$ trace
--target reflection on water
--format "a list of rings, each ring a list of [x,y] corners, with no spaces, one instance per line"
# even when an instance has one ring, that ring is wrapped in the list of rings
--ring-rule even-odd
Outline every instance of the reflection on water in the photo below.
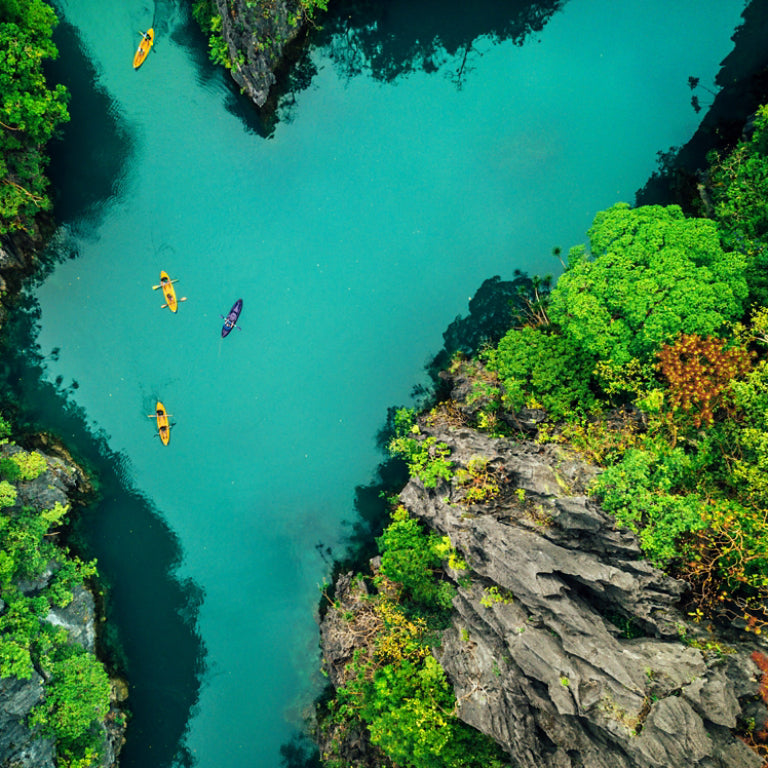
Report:
[[[178,539],[147,500],[127,485],[123,458],[110,451],[104,437],[94,437],[87,426],[85,414],[67,398],[66,392],[44,382],[44,361],[34,347],[39,309],[33,301],[17,308],[10,320],[3,326],[4,342],[0,352],[0,400],[14,409],[13,417],[24,431],[43,429],[60,438],[94,477],[99,499],[79,515],[71,535],[71,546],[84,558],[98,557],[106,618],[100,638],[101,652],[118,675],[127,677],[130,692],[127,742],[120,759],[123,768],[151,765],[191,765],[193,761],[182,746],[182,738],[199,695],[200,681],[205,669],[205,648],[196,630],[197,615],[204,594],[190,579],[180,580],[174,575],[182,557]]]

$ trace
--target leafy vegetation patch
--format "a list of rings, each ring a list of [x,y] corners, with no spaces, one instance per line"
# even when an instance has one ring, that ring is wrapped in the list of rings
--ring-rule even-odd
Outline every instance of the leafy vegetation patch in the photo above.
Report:
[[[455,588],[440,578],[441,564],[450,560],[456,566],[458,562],[447,539],[426,531],[402,506],[394,511],[392,521],[378,540],[381,556],[380,572],[372,579],[377,592],[368,597],[363,608],[350,618],[353,633],[366,637],[366,642],[356,653],[347,671],[348,678],[329,705],[325,728],[337,727],[336,733],[341,733],[352,724],[359,724],[367,730],[370,740],[382,753],[382,765],[407,766],[414,768],[501,768],[506,764],[501,751],[495,743],[456,718],[456,699],[444,673],[431,651],[430,646],[450,604]],[[332,751],[322,757],[328,768],[341,768],[346,765],[341,755]]]
[[[35,452],[19,451],[3,461],[0,470],[6,479],[0,481],[0,592],[4,604],[0,614],[0,677],[15,677],[24,681],[39,673],[46,681],[43,701],[34,708],[29,717],[29,725],[40,733],[56,739],[57,761],[62,768],[88,768],[97,764],[103,748],[103,731],[99,726],[110,710],[110,684],[103,666],[93,654],[70,642],[67,630],[46,620],[51,610],[64,608],[72,602],[75,591],[96,574],[95,562],[82,562],[54,542],[55,529],[65,521],[70,508],[57,504],[51,509],[18,508],[15,482],[24,482],[39,476],[47,467],[44,457]],[[0,416],[0,441],[8,443],[10,425]],[[34,590],[24,584],[35,583]]]
[[[695,621],[720,622],[759,634],[768,622],[768,273],[768,106],[758,110],[752,135],[727,155],[712,155],[708,187],[715,219],[686,218],[679,207],[617,205],[598,214],[588,234],[589,246],[572,249],[566,270],[552,289],[541,292],[497,345],[481,352],[477,361],[457,357],[450,368],[468,394],[461,417],[483,431],[512,434],[522,410],[546,412],[538,428],[538,441],[566,441],[604,469],[591,489],[620,525],[634,530],[648,559],[691,585],[689,614]],[[438,722],[449,702],[430,657],[409,660],[399,671],[367,666],[343,696],[400,765],[454,765],[452,747],[393,731],[394,722]],[[405,409],[397,412],[390,451],[405,458],[411,472],[429,489],[450,478],[479,504],[493,497],[493,480],[484,466],[454,467],[447,447],[421,435],[414,413]],[[380,542],[389,579],[398,584],[410,620],[417,622],[414,597],[440,605],[439,588],[426,584],[440,557],[439,544],[400,513]],[[752,725],[743,737],[759,754],[768,755],[768,730]],[[763,673],[759,693],[765,699],[768,662],[762,655],[754,660]],[[405,707],[401,685],[421,701]],[[483,599],[490,605],[507,597],[490,591]],[[429,718],[419,707],[428,700],[434,708]],[[628,638],[637,628],[625,627]]]
[[[53,9],[42,0],[0,0],[0,234],[31,230],[33,217],[40,211],[50,209],[51,203],[46,192],[48,184],[45,173],[48,160],[44,148],[60,124],[69,120],[67,109],[68,93],[61,84],[51,88],[47,85],[43,72],[43,62],[59,55],[52,41],[52,33],[57,21]]]

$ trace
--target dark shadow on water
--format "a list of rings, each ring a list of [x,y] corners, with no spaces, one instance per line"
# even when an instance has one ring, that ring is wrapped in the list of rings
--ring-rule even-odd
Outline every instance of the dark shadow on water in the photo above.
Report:
[[[46,65],[46,75],[50,82],[60,83],[66,86],[71,96],[68,107],[71,119],[60,128],[60,140],[54,141],[49,146],[51,160],[49,171],[55,216],[61,222],[69,224],[77,222],[87,229],[98,223],[101,210],[105,203],[119,196],[125,166],[133,151],[133,139],[116,105],[98,82],[98,75],[90,59],[85,55],[77,30],[67,22],[61,10],[56,8],[60,21],[54,33],[54,41],[59,51],[59,58]]]
[[[554,13],[563,8],[567,0],[549,0],[545,2],[531,2],[523,0],[480,0],[470,3],[459,0],[421,0],[417,3],[406,0],[342,0],[332,5],[332,13],[322,21],[322,30],[314,37],[317,44],[326,47],[343,76],[350,77],[360,74],[368,74],[379,80],[390,82],[403,75],[416,71],[436,72],[450,59],[452,76],[460,86],[477,54],[473,46],[480,37],[496,43],[510,40],[520,46],[543,29]]]
[[[292,741],[280,747],[281,760],[280,765],[286,768],[320,768],[321,764],[319,756],[319,751],[316,745],[312,742],[308,736],[302,734],[295,736]]]
[[[272,136],[278,122],[290,122],[293,118],[297,95],[308,88],[317,72],[310,53],[316,47],[325,48],[343,78],[364,75],[388,82],[414,71],[436,72],[445,69],[459,88],[481,54],[473,45],[479,37],[495,43],[511,40],[519,46],[542,30],[553,14],[564,7],[568,0],[551,0],[535,3],[528,0],[480,0],[470,4],[456,0],[423,0],[417,3],[400,0],[341,0],[331,3],[329,11],[288,49],[284,68],[276,73],[277,81],[264,108],[258,109],[244,96],[226,70],[208,60],[208,40],[189,13],[173,32],[174,40],[190,50],[196,65],[201,84],[221,77],[230,91],[225,108],[242,120],[249,130],[265,138]]]
[[[722,62],[716,80],[717,96],[704,84],[700,83],[695,72],[690,72],[691,110],[706,110],[698,129],[689,141],[682,147],[674,147],[658,153],[658,169],[636,195],[636,205],[677,203],[688,213],[697,215],[701,210],[697,186],[701,180],[700,173],[707,165],[706,156],[711,150],[726,151],[738,142],[748,117],[760,106],[768,102],[768,48],[764,34],[768,28],[768,0],[752,0],[742,13],[742,23],[733,34],[734,48]]]
[[[394,500],[409,479],[408,469],[403,460],[387,456],[387,446],[394,435],[394,414],[399,407],[427,408],[447,394],[441,389],[444,385],[439,375],[447,366],[455,353],[474,354],[484,346],[497,343],[524,310],[526,301],[531,297],[534,280],[517,270],[513,280],[503,280],[497,276],[485,280],[470,300],[468,316],[457,316],[443,334],[444,346],[426,366],[432,383],[432,388],[414,390],[412,402],[395,405],[389,408],[384,424],[376,437],[377,444],[385,458],[377,469],[376,477],[371,484],[356,487],[354,502],[356,514],[354,520],[350,522],[344,552],[331,552],[333,560],[332,575],[334,579],[339,573],[368,571],[367,562],[377,554],[376,537],[380,536],[387,523]],[[321,601],[320,611],[324,611],[325,601]]]
[[[45,361],[33,344],[39,311],[32,301],[21,302],[3,328],[0,364],[0,400],[15,422],[27,432],[43,430],[61,440],[73,454],[94,476],[97,486],[96,500],[80,511],[69,542],[82,558],[97,557],[107,622],[101,626],[100,645],[107,661],[130,685],[128,738],[120,758],[121,768],[167,768],[170,764],[192,766],[194,761],[181,745],[192,710],[198,700],[201,677],[205,670],[205,648],[195,628],[203,593],[195,583],[177,578],[176,573],[181,557],[179,541],[148,501],[125,481],[128,471],[121,456],[111,453],[103,436],[94,436],[87,428],[83,413],[56,387],[43,381]]]

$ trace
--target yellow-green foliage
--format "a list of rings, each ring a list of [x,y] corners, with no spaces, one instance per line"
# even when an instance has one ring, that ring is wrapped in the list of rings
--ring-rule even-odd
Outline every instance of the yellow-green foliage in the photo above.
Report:
[[[442,669],[432,654],[428,643],[430,626],[436,593],[425,584],[435,582],[435,570],[442,559],[451,557],[453,550],[447,538],[427,535],[402,506],[394,512],[393,521],[379,541],[382,557],[381,575],[375,579],[381,590],[361,605],[358,615],[352,617],[352,632],[365,632],[367,646],[358,651],[348,669],[349,678],[329,706],[330,716],[338,726],[357,721],[367,728],[372,743],[380,748],[392,764],[414,768],[500,768],[505,764],[500,749],[490,740],[457,719],[455,697]],[[412,603],[407,609],[399,600],[417,595],[426,600],[427,614],[415,618]],[[341,758],[328,754],[323,756],[325,765],[342,768]]]
[[[464,488],[464,495],[461,501],[466,504],[471,504],[487,502],[497,497],[500,492],[499,484],[487,459],[477,456],[471,458],[466,468],[461,468],[456,471],[455,476],[457,485]]]
[[[0,483],[0,509],[12,506],[16,503],[17,493],[15,486],[3,479]]]
[[[712,153],[708,158],[711,164],[707,187],[714,206],[714,217],[718,221],[726,247],[744,253],[747,258],[747,275],[752,299],[760,304],[768,304],[768,207],[766,203],[768,196],[768,104],[757,110],[752,137],[740,142],[734,150],[727,153]]]
[[[453,462],[449,458],[450,450],[446,444],[431,436],[423,437],[415,420],[415,414],[411,409],[402,408],[397,410],[394,419],[395,435],[390,442],[388,448],[391,454],[402,457],[407,463],[411,475],[419,478],[426,488],[435,488],[440,479],[451,480]]]
[[[26,481],[33,480],[41,474],[47,469],[47,463],[44,457],[36,451],[29,452],[21,451],[14,454],[9,458],[17,465],[20,471],[20,478]]]
[[[443,561],[448,558],[451,550],[450,543],[433,532],[426,532],[420,523],[409,516],[406,509],[400,505],[395,511],[392,522],[377,541],[381,554],[381,573],[404,588],[406,598],[419,604],[430,611],[447,609],[450,605],[454,592],[450,584],[437,578]]]

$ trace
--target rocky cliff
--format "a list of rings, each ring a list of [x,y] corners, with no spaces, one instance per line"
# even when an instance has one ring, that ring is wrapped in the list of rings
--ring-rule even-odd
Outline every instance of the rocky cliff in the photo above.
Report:
[[[27,720],[32,709],[45,698],[46,672],[35,668],[30,679],[20,679],[14,676],[0,678],[0,767],[5,768],[56,768],[54,738],[42,736],[29,727]],[[46,462],[46,469],[34,479],[15,483],[17,496],[15,505],[3,508],[3,514],[13,515],[23,508],[32,508],[37,511],[52,509],[58,504],[64,506],[70,503],[73,496],[87,492],[90,487],[85,474],[64,449],[46,441],[48,445],[47,453],[41,453]],[[64,607],[51,608],[44,621],[66,630],[69,644],[78,644],[91,653],[95,653],[97,642],[95,601],[92,592],[81,586],[74,586],[72,600]],[[123,741],[124,719],[121,708],[127,694],[127,688],[121,680],[113,679],[111,683],[111,709],[104,722],[97,725],[103,734],[105,748],[100,766],[114,766]],[[52,560],[43,573],[32,579],[18,582],[15,586],[24,596],[36,596],[46,588],[61,565],[61,560]],[[0,459],[9,457],[22,450],[15,444],[0,445]],[[0,617],[7,610],[5,603],[0,597]]]
[[[305,27],[306,18],[302,3],[298,0],[215,0],[217,9],[222,19],[221,31],[232,63],[231,70],[232,77],[255,104],[260,107],[266,103],[270,89],[276,83],[276,74],[283,65],[287,47],[296,40]]]
[[[412,515],[447,537],[468,566],[468,571],[446,571],[456,587],[451,624],[433,650],[455,689],[458,717],[502,745],[515,768],[759,768],[764,762],[739,736],[747,723],[760,728],[768,714],[760,696],[761,674],[750,654],[763,651],[750,636],[725,638],[689,621],[680,607],[686,586],[643,561],[635,534],[615,527],[612,520],[587,493],[597,470],[560,446],[487,437],[460,423],[466,388],[457,383],[450,417],[420,423],[421,432],[449,445],[455,470],[480,461],[500,491],[480,504],[467,503],[467,485],[451,479],[430,490],[412,478],[399,496]],[[345,577],[337,584],[337,603],[325,616],[321,628],[325,662],[332,684],[342,682],[355,648],[349,633],[349,617],[364,606],[360,583]],[[354,732],[349,747],[350,765],[368,765],[371,757],[365,733]]]

